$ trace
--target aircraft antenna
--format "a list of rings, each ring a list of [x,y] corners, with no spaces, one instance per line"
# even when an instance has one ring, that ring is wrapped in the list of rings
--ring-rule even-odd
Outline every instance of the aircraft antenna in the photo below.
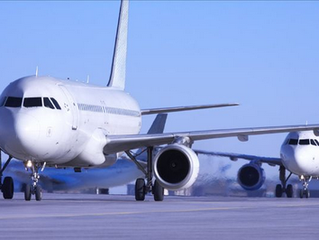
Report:
[[[36,68],[36,73],[35,74],[37,78],[38,76],[38,65]]]
[[[87,75],[87,82],[86,82],[88,85],[89,81],[89,75]]]

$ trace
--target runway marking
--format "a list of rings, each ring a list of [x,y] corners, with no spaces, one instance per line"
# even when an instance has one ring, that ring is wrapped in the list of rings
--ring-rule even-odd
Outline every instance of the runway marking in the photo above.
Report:
[[[206,208],[192,209],[170,210],[145,211],[117,212],[95,213],[91,213],[69,214],[51,214],[45,215],[41,214],[31,215],[27,215],[5,216],[0,216],[0,220],[25,219],[40,218],[62,218],[83,217],[95,217],[117,215],[125,215],[144,214],[165,213],[178,213],[197,212],[210,211],[214,211],[223,210],[221,211],[230,210],[244,209],[247,207],[220,207],[218,208]],[[246,208],[250,208],[252,207],[248,207]]]

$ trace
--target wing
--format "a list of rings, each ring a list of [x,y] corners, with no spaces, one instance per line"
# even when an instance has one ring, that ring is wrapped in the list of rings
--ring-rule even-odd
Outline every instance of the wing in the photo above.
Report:
[[[269,164],[269,165],[273,166],[277,165],[282,166],[282,163],[281,158],[266,157],[260,156],[250,155],[233,153],[217,152],[213,152],[201,150],[194,150],[197,154],[201,154],[205,155],[214,156],[228,157],[233,161],[237,161],[238,159],[242,159],[252,161],[256,161]]]
[[[234,103],[227,103],[225,104],[218,104],[204,105],[186,106],[175,107],[161,108],[145,109],[141,110],[141,114],[144,115],[154,114],[163,113],[177,112],[184,111],[195,110],[200,109],[217,108],[234,106],[238,106],[240,104]]]
[[[182,139],[192,142],[196,141],[216,138],[235,137],[242,141],[247,141],[249,135],[257,135],[279,133],[297,131],[306,131],[313,130],[316,134],[319,129],[319,124],[313,125],[305,125],[283,126],[268,127],[250,128],[227,129],[217,130],[197,131],[187,132],[173,133],[151,134],[118,135],[110,135],[106,136],[106,144],[104,147],[104,153],[107,154],[114,153],[122,151],[144,147],[160,145],[169,144]]]

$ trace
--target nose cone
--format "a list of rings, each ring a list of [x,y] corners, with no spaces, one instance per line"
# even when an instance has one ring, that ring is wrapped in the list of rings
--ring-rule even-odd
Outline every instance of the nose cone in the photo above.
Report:
[[[317,147],[315,147],[311,145],[303,146],[299,146],[299,145],[294,147],[287,145],[281,149],[281,154],[283,162],[286,168],[290,171],[298,175],[311,175],[317,170],[314,166],[315,162],[316,163],[315,159]]]
[[[1,116],[3,116],[0,121],[0,134],[1,138],[0,143],[1,147],[8,153],[13,156],[17,158],[25,160],[25,159],[34,157],[35,151],[37,147],[39,139],[40,129],[40,125],[38,120],[34,117],[30,115],[25,113],[17,112],[7,112]]]

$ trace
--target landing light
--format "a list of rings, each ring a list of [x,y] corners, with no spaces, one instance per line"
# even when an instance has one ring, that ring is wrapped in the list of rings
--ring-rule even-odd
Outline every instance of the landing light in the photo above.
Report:
[[[33,165],[31,160],[28,160],[26,164],[26,167],[31,168],[32,166]]]

